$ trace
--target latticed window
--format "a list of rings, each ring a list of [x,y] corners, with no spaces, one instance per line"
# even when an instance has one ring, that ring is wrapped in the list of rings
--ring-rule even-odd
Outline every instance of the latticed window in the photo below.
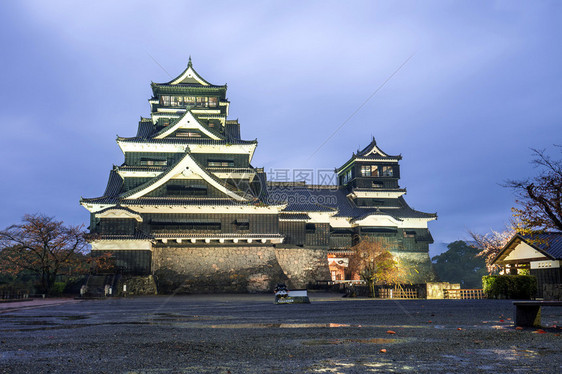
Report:
[[[167,165],[167,161],[166,159],[152,158],[141,158],[140,163],[141,166],[165,166]]]
[[[208,97],[197,97],[196,100],[197,105],[200,106],[208,106]]]
[[[166,106],[170,106],[170,96],[166,95],[162,96],[161,95],[160,103],[161,105]]]
[[[250,226],[249,221],[248,219],[237,219],[234,223],[237,231],[248,231]]]
[[[361,175],[365,177],[370,177],[368,176],[377,177],[379,176],[379,167],[376,165],[362,165],[361,168]]]
[[[382,175],[386,177],[392,177],[393,175],[393,170],[392,166],[383,166],[382,169]]]
[[[218,98],[216,97],[209,97],[209,107],[216,107],[218,103]]]
[[[350,169],[343,175],[342,180],[342,184],[346,184],[350,179],[351,181],[352,175],[352,170]]]
[[[365,177],[371,176],[371,169],[370,165],[362,165],[361,168],[361,175]]]
[[[174,185],[166,185],[167,196],[202,196],[207,195],[207,186],[196,186]]]
[[[372,236],[391,237],[395,237],[398,231],[394,228],[369,227],[362,227],[361,230],[361,234],[363,235]]]
[[[234,165],[234,161],[232,160],[208,160],[208,166],[211,167],[233,167]]]
[[[199,138],[201,137],[201,133],[197,132],[189,132],[181,131],[176,133],[176,137],[186,137],[195,138]]]

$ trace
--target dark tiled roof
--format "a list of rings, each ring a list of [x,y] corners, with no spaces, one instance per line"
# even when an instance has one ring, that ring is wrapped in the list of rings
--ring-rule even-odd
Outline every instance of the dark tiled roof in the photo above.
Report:
[[[142,121],[139,123],[136,137],[139,138],[147,138],[151,135],[154,130],[154,126],[152,122],[148,122]]]
[[[279,219],[282,220],[295,220],[300,221],[309,220],[310,216],[308,214],[304,213],[293,213],[281,212]]]
[[[177,124],[181,118],[185,117],[187,114],[191,112],[191,110],[188,110],[180,116],[180,119],[174,121],[168,126],[163,128],[151,136],[153,138],[162,134],[166,132],[171,128]],[[221,134],[210,128],[202,124],[201,123],[195,114],[192,113],[192,114],[198,123],[202,126],[208,131],[221,139],[222,139],[226,138]],[[179,130],[186,130],[184,129],[176,129]],[[206,134],[204,138],[207,138]]]
[[[146,182],[134,188],[123,193],[121,196],[125,198],[145,189],[150,186],[156,183],[163,178],[165,178],[170,171],[179,163],[187,157],[191,157],[186,153],[182,158],[178,160],[163,171],[162,173]]]
[[[207,206],[256,206],[256,202],[241,202],[228,198],[179,198],[157,197],[143,197],[136,199],[129,199],[103,196],[96,198],[83,198],[81,201],[85,203],[108,204],[119,204],[129,206],[140,206],[144,205],[153,206],[157,205],[168,206],[196,206],[200,205]]]
[[[333,191],[328,192],[310,189],[305,187],[298,186],[294,187],[276,186],[267,186],[267,204],[288,204],[284,211],[289,212],[312,212],[331,211],[335,212],[337,208],[339,199],[347,199],[343,193],[342,196],[334,196]]]
[[[102,197],[90,198],[81,198],[80,202],[82,203],[103,204],[115,204],[119,203],[119,199],[112,197],[100,196]]]
[[[117,196],[120,192],[123,185],[123,180],[119,174],[114,170],[113,169],[110,173],[104,196],[109,197]]]
[[[193,113],[193,114],[197,119],[201,119],[205,120],[210,119],[221,119],[225,118],[225,115],[218,114],[200,113]],[[206,107],[195,107],[191,108],[194,110],[198,110],[204,108],[208,108]]]
[[[153,234],[155,238],[169,238],[171,235],[175,238],[239,238],[246,238],[250,239],[259,238],[279,238],[284,237],[280,234],[266,234],[268,233],[260,234],[229,233],[195,233],[175,232],[171,231],[167,233],[157,233]]]
[[[160,167],[156,166],[134,166],[125,165],[117,167],[118,172],[119,171],[130,171],[134,172],[138,171],[138,172],[142,171],[149,172],[161,172],[166,170],[168,168],[165,166]]]
[[[359,205],[358,207],[371,208],[377,208],[384,209],[391,208],[389,209],[396,208],[400,208],[402,207],[402,203],[397,199],[399,198],[361,198],[357,199],[361,201],[361,200],[370,199],[375,200],[381,204],[363,206]]]
[[[176,138],[154,139],[147,139],[135,137],[129,138],[122,137],[118,137],[118,140],[122,142],[137,143],[162,144],[179,144],[183,145],[198,144],[223,145],[232,144],[257,144],[256,140],[247,141],[245,140],[221,140],[206,139],[196,138]]]
[[[166,177],[168,173],[180,163],[188,157],[191,157],[191,154],[187,153],[181,158],[167,168],[161,172],[162,173],[146,182],[122,194],[121,197],[126,198],[133,195],[138,192],[139,192],[156,183],[160,180]],[[231,188],[221,179],[217,177],[212,173],[206,173],[210,178],[232,192],[240,195],[240,191],[235,191]],[[202,170],[206,170],[197,160],[193,159],[191,160],[198,165]],[[247,198],[251,198],[254,196],[244,196]]]
[[[211,84],[206,86],[199,83],[182,83],[171,85],[173,84],[165,83],[153,83],[153,86],[156,87],[178,88],[193,88],[214,89],[219,89],[228,87],[225,85],[213,85]]]
[[[226,138],[230,141],[235,141],[240,140],[240,125],[237,123],[229,123],[227,120],[225,127],[225,132]]]
[[[232,206],[244,206],[253,205],[253,203],[245,202],[239,202],[235,200],[227,198],[222,199],[218,198],[213,199],[199,198],[201,199],[193,198],[140,198],[138,199],[123,200],[122,203],[132,205],[203,205]]]
[[[395,159],[399,159],[402,157],[400,156],[390,156],[386,157],[381,155],[370,154],[372,155],[364,156],[358,156],[356,157],[362,159],[375,160],[382,161],[386,160]]]
[[[530,241],[530,244],[538,248],[552,257],[558,260],[562,259],[562,232],[553,232],[549,233],[545,233],[532,235],[521,235],[526,241]]]
[[[109,210],[120,210],[128,212],[136,215],[139,214],[139,213],[132,210],[126,207],[117,206],[113,206],[113,207],[106,208],[102,210],[96,212],[96,214],[102,213]]]
[[[327,186],[324,188],[308,188],[304,186],[294,186],[296,187],[274,185],[276,186],[268,186],[267,192],[268,196],[267,202],[270,204],[275,203],[286,203],[289,205],[283,210],[286,212],[327,212],[331,211],[336,212],[335,217],[350,217],[357,220],[375,214],[388,215],[398,219],[407,218],[436,218],[436,214],[426,213],[417,211],[409,207],[405,200],[401,197],[393,199],[399,207],[398,209],[390,209],[367,207],[358,207],[346,196],[348,192],[344,189],[335,189],[334,186]]]
[[[155,197],[154,198],[148,197],[144,197],[136,199],[125,199],[121,200],[121,204],[132,205],[179,205],[194,206],[198,205],[219,206],[252,206],[255,204],[251,202],[241,202],[228,198],[177,198]]]
[[[98,235],[94,233],[86,235],[87,240],[151,240],[155,237],[144,233],[140,231],[136,231],[133,235],[110,235],[108,234]]]
[[[403,156],[399,155],[396,156],[392,155],[385,156],[381,155],[371,155],[367,156],[368,152],[374,147],[376,146],[376,142],[373,136],[372,142],[362,150],[352,154],[351,158],[347,161],[340,167],[336,169],[336,173],[339,173],[357,158],[375,160],[381,161],[388,160],[401,160]]]
[[[357,152],[357,157],[365,158],[365,156],[373,147],[377,146],[375,138],[373,137],[371,142],[362,150]],[[401,159],[401,156],[394,156],[388,155],[387,157],[380,155],[378,156],[374,156],[374,158],[392,158],[396,159],[397,158]]]
[[[207,167],[206,170],[210,172],[217,173],[217,172],[228,173],[255,173],[255,170],[251,168],[233,168],[223,167],[225,168],[219,167]]]
[[[405,194],[406,190],[405,188],[375,188],[377,189],[369,188],[353,188],[352,192],[404,192]]]
[[[233,188],[224,181],[213,174],[214,173],[207,172],[206,174],[212,179],[219,184],[230,191],[244,198],[249,199],[253,199],[256,197],[248,193],[249,191],[245,192],[243,191],[239,191]],[[206,168],[199,163],[194,157],[192,161],[198,165],[201,169],[201,170],[206,171]]]

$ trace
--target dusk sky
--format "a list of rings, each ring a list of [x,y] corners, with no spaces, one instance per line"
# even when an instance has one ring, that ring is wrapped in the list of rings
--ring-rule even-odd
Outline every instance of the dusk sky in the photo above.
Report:
[[[24,214],[40,212],[71,224],[88,224],[89,213],[79,205],[80,197],[102,196],[112,164],[122,164],[123,158],[114,137],[135,135],[139,116],[149,116],[150,82],[167,82],[183,71],[191,54],[194,68],[211,84],[227,84],[231,119],[240,119],[242,138],[260,141],[252,165],[269,169],[332,169],[340,166],[359,148],[365,147],[374,135],[383,152],[402,155],[400,185],[407,188],[406,200],[418,211],[437,212],[439,219],[428,224],[436,243],[430,253],[435,254],[441,243],[468,238],[467,230],[482,232],[506,227],[516,197],[500,184],[507,179],[534,176],[530,148],[547,149],[554,157],[561,158],[553,144],[562,144],[562,1],[275,1],[263,2],[233,1],[104,1],[74,1],[3,1],[0,6],[0,37],[2,41],[0,112],[1,191],[0,229],[19,221]]]

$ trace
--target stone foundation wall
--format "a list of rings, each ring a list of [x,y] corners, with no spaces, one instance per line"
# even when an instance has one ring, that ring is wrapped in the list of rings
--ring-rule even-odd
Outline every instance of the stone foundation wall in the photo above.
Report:
[[[308,284],[313,284],[318,280],[331,280],[331,275],[329,270],[326,250],[322,250],[301,248],[280,248],[275,250],[277,260],[289,281],[287,285],[291,288],[306,288]]]
[[[435,281],[436,277],[432,267],[431,261],[428,252],[415,252],[395,251],[389,250],[398,261],[400,266],[405,269],[405,283],[420,284]]]
[[[117,288],[114,292],[119,296],[128,295],[157,295],[157,287],[153,275],[149,275],[147,276],[125,276],[119,279],[117,283]],[[123,286],[126,285],[126,292],[123,292]]]
[[[300,248],[278,249],[271,246],[225,247],[170,247],[154,247],[152,257],[152,267],[158,287],[159,293],[206,293],[229,292],[271,292],[277,283],[285,283],[292,288],[305,287],[310,282],[329,279],[329,274],[327,258],[325,251]]]

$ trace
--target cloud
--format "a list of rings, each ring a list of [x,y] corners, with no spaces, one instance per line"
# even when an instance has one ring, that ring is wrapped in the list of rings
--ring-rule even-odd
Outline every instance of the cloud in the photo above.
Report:
[[[463,237],[466,228],[498,227],[509,219],[513,196],[496,185],[506,178],[532,174],[527,147],[545,148],[561,136],[561,73],[558,64],[562,55],[559,4],[504,1],[466,3],[434,1],[420,3],[357,1],[353,6],[340,2],[262,2],[109,1],[89,2],[63,1],[25,1],[0,5],[2,13],[11,15],[0,27],[6,59],[0,60],[5,87],[2,93],[2,158],[15,160],[2,166],[7,180],[17,180],[24,186],[42,186],[36,205],[43,205],[47,196],[58,203],[48,205],[61,219],[86,220],[88,215],[77,207],[78,196],[102,193],[111,164],[122,163],[122,156],[114,140],[115,134],[134,135],[139,115],[148,115],[149,82],[170,80],[160,65],[172,75],[180,74],[191,54],[196,68],[206,79],[216,84],[228,83],[232,118],[240,118],[244,138],[260,140],[253,165],[269,168],[334,168],[346,161],[354,150],[365,146],[373,134],[386,152],[404,154],[401,184],[409,189],[407,200],[419,210],[439,212],[439,221],[429,224],[438,242]],[[18,184],[8,184],[3,191],[10,199],[10,210],[0,221],[5,226],[27,211],[34,187],[18,188]],[[333,133],[412,52],[414,58],[309,160],[309,155]],[[49,173],[33,164],[38,159],[49,165]]]

